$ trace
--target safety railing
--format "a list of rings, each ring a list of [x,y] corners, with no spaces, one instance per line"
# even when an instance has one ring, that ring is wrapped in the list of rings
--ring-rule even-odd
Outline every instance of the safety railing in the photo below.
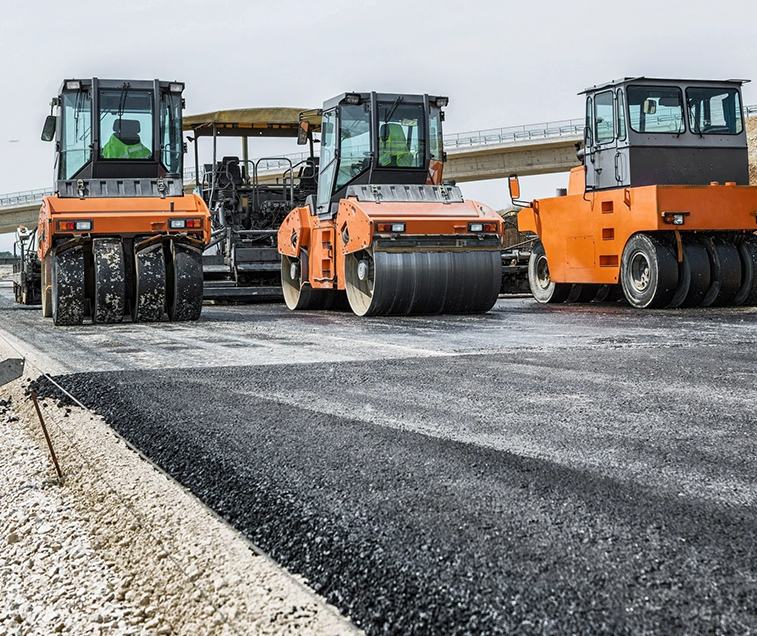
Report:
[[[496,145],[517,144],[544,139],[548,140],[563,137],[582,137],[584,128],[584,119],[580,118],[482,130],[448,134],[444,135],[444,145],[446,150],[451,151]],[[52,188],[46,188],[8,193],[0,195],[0,209],[20,207],[37,203],[45,196],[52,194]],[[265,159],[259,163],[258,174],[281,171],[289,167],[290,162],[295,165],[309,157],[308,153],[301,152],[283,155],[277,159]],[[184,180],[189,183],[195,182],[195,173],[193,169],[184,170]],[[757,105],[745,106],[746,116],[757,116]]]

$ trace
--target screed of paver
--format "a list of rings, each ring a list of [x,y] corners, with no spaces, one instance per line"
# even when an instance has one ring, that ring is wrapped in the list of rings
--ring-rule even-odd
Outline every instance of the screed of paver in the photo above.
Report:
[[[100,419],[77,407],[60,407],[50,400],[43,400],[43,411],[64,476],[63,486],[58,485],[46,454],[40,427],[21,380],[1,390],[3,412],[0,416],[0,478],[4,502],[0,512],[0,629],[1,634],[48,634],[58,632],[77,634],[352,634],[358,630],[300,581],[268,559],[185,490],[134,452]]]

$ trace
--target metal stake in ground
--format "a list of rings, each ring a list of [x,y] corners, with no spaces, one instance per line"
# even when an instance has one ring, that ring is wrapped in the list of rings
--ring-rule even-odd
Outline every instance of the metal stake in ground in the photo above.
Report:
[[[54,466],[58,475],[59,483],[63,484],[63,475],[60,467],[49,435],[46,426],[45,421],[38,402],[36,391],[32,391],[31,398],[34,404],[50,453]]]

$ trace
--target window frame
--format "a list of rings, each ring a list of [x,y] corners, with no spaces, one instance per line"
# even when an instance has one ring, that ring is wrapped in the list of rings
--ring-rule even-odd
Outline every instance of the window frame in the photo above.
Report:
[[[628,84],[626,87],[626,95],[629,115],[628,120],[628,126],[634,133],[642,135],[671,135],[678,136],[684,134],[689,130],[688,126],[685,101],[684,96],[684,92],[679,85],[669,84],[656,85],[640,84]],[[681,120],[683,125],[683,129],[679,131],[665,131],[661,130],[647,131],[640,131],[634,128],[632,120],[630,116],[630,100],[628,97],[628,90],[637,89],[654,90],[669,89],[678,91],[681,108]]]
[[[88,164],[92,162],[93,158],[94,128],[94,119],[92,115],[93,97],[91,89],[83,87],[78,90],[66,90],[61,93],[59,107],[59,140],[60,146],[59,150],[60,158],[58,168],[58,179],[66,181],[71,180]],[[72,149],[66,145],[66,129],[68,117],[66,110],[66,96],[83,95],[82,102],[83,103],[88,101],[89,109],[81,109],[81,112],[88,112],[90,119],[90,129],[88,142],[83,150],[88,153],[83,162],[67,176],[65,171],[68,166],[68,161],[67,154]]]
[[[380,134],[382,124],[392,123],[382,120],[381,107],[392,107],[394,101],[378,99],[376,103],[374,148],[375,160],[375,169],[380,170],[407,170],[426,171],[426,162],[428,154],[429,116],[428,108],[424,102],[414,100],[402,101],[399,106],[410,106],[419,110],[420,118],[416,127],[417,134],[423,135],[423,137],[417,137],[418,149],[416,161],[418,165],[408,166],[389,166],[381,165],[380,160],[382,145]]]
[[[686,86],[685,93],[685,103],[687,124],[691,133],[696,135],[709,136],[725,135],[726,136],[738,136],[743,134],[746,128],[744,118],[742,98],[741,91],[734,87],[700,86]],[[705,90],[720,91],[723,93],[733,92],[738,100],[738,109],[736,109],[741,126],[741,130],[736,132],[705,132],[698,130],[692,125],[691,116],[691,110],[688,105],[689,93],[691,89],[696,90]]]

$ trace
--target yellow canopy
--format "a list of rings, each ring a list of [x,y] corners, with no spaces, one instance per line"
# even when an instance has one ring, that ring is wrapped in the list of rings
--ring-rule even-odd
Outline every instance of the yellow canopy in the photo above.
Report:
[[[314,109],[265,107],[225,110],[187,116],[183,120],[183,129],[188,130],[194,130],[198,136],[212,135],[214,126],[218,135],[227,136],[297,136],[301,119],[309,122],[312,130],[319,130],[321,122],[321,115],[319,110]]]

